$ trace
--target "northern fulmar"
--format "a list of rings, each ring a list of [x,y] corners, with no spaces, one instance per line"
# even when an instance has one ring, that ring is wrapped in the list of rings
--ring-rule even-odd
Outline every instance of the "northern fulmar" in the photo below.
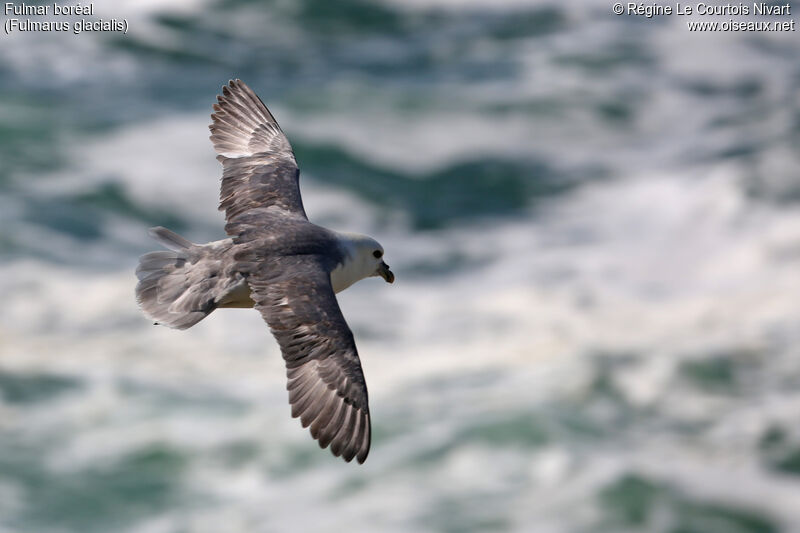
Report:
[[[378,275],[391,284],[395,277],[383,259],[384,249],[375,239],[365,235],[338,232],[310,223],[305,212],[299,188],[299,168],[289,142],[267,107],[245,83],[237,79],[224,86],[213,107],[210,138],[223,168],[219,209],[225,212],[225,231],[231,238],[198,245],[163,227],[150,228],[150,235],[170,251],[154,251],[141,256],[137,270],[136,298],[143,312],[157,323],[178,329],[190,328],[218,308],[257,308],[278,342],[285,361],[292,417],[298,417],[320,446],[348,461],[364,462],[370,449],[371,431],[367,389],[353,335],[341,312],[335,295],[361,279]]]

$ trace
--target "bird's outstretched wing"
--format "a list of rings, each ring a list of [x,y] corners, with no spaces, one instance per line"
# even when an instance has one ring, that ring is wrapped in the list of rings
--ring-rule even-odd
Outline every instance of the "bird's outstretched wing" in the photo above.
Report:
[[[259,259],[259,268],[251,274],[248,281],[255,304],[280,345],[287,369],[289,398],[293,417],[299,417],[304,428],[310,426],[312,437],[318,440],[321,448],[330,445],[333,455],[341,456],[348,462],[355,458],[363,464],[370,449],[371,431],[367,389],[353,336],[341,312],[330,282],[330,276],[323,257],[314,255],[298,255]]]
[[[289,398],[293,417],[299,417],[323,449],[329,445],[334,455],[363,463],[369,453],[371,432],[366,385],[352,334],[343,317],[331,285],[329,268],[332,258],[318,250],[318,228],[307,222],[299,189],[299,171],[290,145],[274,118],[253,91],[238,79],[224,86],[212,113],[211,139],[224,168],[221,189],[220,209],[225,211],[228,232],[241,247],[235,257],[247,273],[252,299],[279,343],[287,368]],[[294,231],[290,242],[298,251],[297,255],[264,254],[279,227],[284,231]]]
[[[299,170],[290,144],[272,115],[256,94],[243,81],[236,79],[224,86],[211,116],[213,122],[209,127],[213,144],[223,167],[219,209],[225,211],[226,220],[231,223],[240,215],[254,209],[278,208],[287,215],[306,218],[299,189]]]

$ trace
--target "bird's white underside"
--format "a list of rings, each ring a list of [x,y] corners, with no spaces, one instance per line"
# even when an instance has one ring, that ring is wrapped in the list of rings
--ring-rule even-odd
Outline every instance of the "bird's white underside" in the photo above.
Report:
[[[332,286],[335,293],[339,293],[362,279],[371,276],[372,272],[363,268],[364,264],[370,262],[361,260],[357,247],[347,236],[342,235],[339,240],[347,251],[343,263],[339,264],[330,274]],[[219,301],[218,308],[251,308],[255,305],[251,297],[251,291],[247,281],[243,280],[238,284]]]

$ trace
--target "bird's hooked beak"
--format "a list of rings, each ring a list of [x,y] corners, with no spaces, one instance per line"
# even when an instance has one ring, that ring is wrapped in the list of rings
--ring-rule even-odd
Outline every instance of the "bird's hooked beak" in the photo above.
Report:
[[[394,274],[391,271],[389,266],[383,261],[381,261],[377,269],[376,273],[382,277],[385,281],[389,283],[393,283],[395,278]]]

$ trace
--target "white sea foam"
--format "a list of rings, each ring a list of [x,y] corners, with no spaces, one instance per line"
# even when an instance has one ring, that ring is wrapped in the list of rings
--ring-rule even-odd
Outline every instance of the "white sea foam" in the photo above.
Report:
[[[206,488],[218,503],[212,510],[154,518],[144,532],[188,521],[204,532],[233,516],[243,530],[265,518],[262,508],[271,501],[270,520],[279,525],[295,515],[288,495],[303,487],[332,532],[343,522],[366,532],[367,517],[383,511],[387,494],[394,494],[399,516],[425,516],[426,504],[413,486],[440,482],[440,498],[497,492],[521,482],[522,496],[510,497],[514,527],[523,531],[532,516],[557,532],[552,513],[534,513],[521,499],[550,502],[555,510],[589,495],[631,468],[697,492],[699,498],[748,499],[741,480],[762,485],[773,495],[761,508],[793,524],[798,520],[789,504],[794,488],[753,470],[752,460],[732,447],[729,456],[716,449],[717,460],[692,459],[679,441],[657,446],[664,432],[630,442],[625,456],[564,449],[540,456],[511,445],[497,450],[457,440],[462,427],[515,410],[537,409],[581,391],[595,378],[584,355],[595,352],[650,354],[613,379],[630,405],[666,410],[670,417],[716,423],[726,441],[760,433],[734,423],[751,410],[747,403],[721,403],[726,415],[712,422],[713,405],[699,413],[692,405],[703,398],[687,388],[675,394],[675,371],[681,361],[699,351],[762,349],[777,334],[789,337],[800,311],[796,298],[798,257],[772,251],[800,240],[800,221],[795,213],[747,203],[732,171],[723,167],[705,177],[650,176],[647,180],[626,179],[591,187],[552,205],[538,220],[448,229],[437,239],[467,256],[488,248],[490,262],[428,279],[403,278],[403,262],[436,252],[434,242],[416,249],[414,236],[390,235],[387,253],[397,256],[398,283],[390,287],[372,279],[341,295],[343,310],[355,329],[370,384],[377,436],[391,428],[397,415],[414,417],[402,434],[377,443],[363,476],[382,478],[380,491],[357,491],[358,505],[327,500],[347,478],[343,466],[315,457],[315,472],[298,473],[277,484],[246,469],[237,471],[205,461],[193,462],[185,483]],[[7,430],[63,427],[70,439],[45,459],[55,472],[118,459],[147,445],[166,444],[194,457],[211,456],[228,442],[255,442],[258,463],[277,469],[288,448],[315,447],[286,414],[281,357],[255,311],[218,312],[188,332],[175,332],[151,326],[137,314],[131,294],[133,279],[129,272],[91,275],[54,266],[15,264],[3,266],[3,279],[24,291],[5,287],[3,365],[6,370],[71,374],[86,384],[56,405],[3,423]],[[452,380],[475,371],[503,376],[485,387],[429,389],[431,380]],[[415,455],[442,446],[454,447],[427,475],[408,465]],[[119,380],[140,384],[164,411],[154,420],[145,404],[132,402]],[[234,406],[220,416],[191,407],[204,397],[230,398]],[[763,405],[756,420],[787,415],[783,401]],[[159,392],[188,396],[185,408],[158,400]],[[680,458],[682,469],[661,469],[666,452]],[[592,520],[588,511],[562,522],[562,526]],[[730,471],[729,461],[744,459],[750,466]],[[445,418],[424,414],[438,406],[445,409]],[[495,465],[482,476],[469,477],[489,462]],[[530,471],[519,479],[519,465],[530,462]],[[769,357],[784,358],[780,346]],[[560,484],[557,496],[552,493],[553,479]],[[392,531],[391,517],[381,522]]]

